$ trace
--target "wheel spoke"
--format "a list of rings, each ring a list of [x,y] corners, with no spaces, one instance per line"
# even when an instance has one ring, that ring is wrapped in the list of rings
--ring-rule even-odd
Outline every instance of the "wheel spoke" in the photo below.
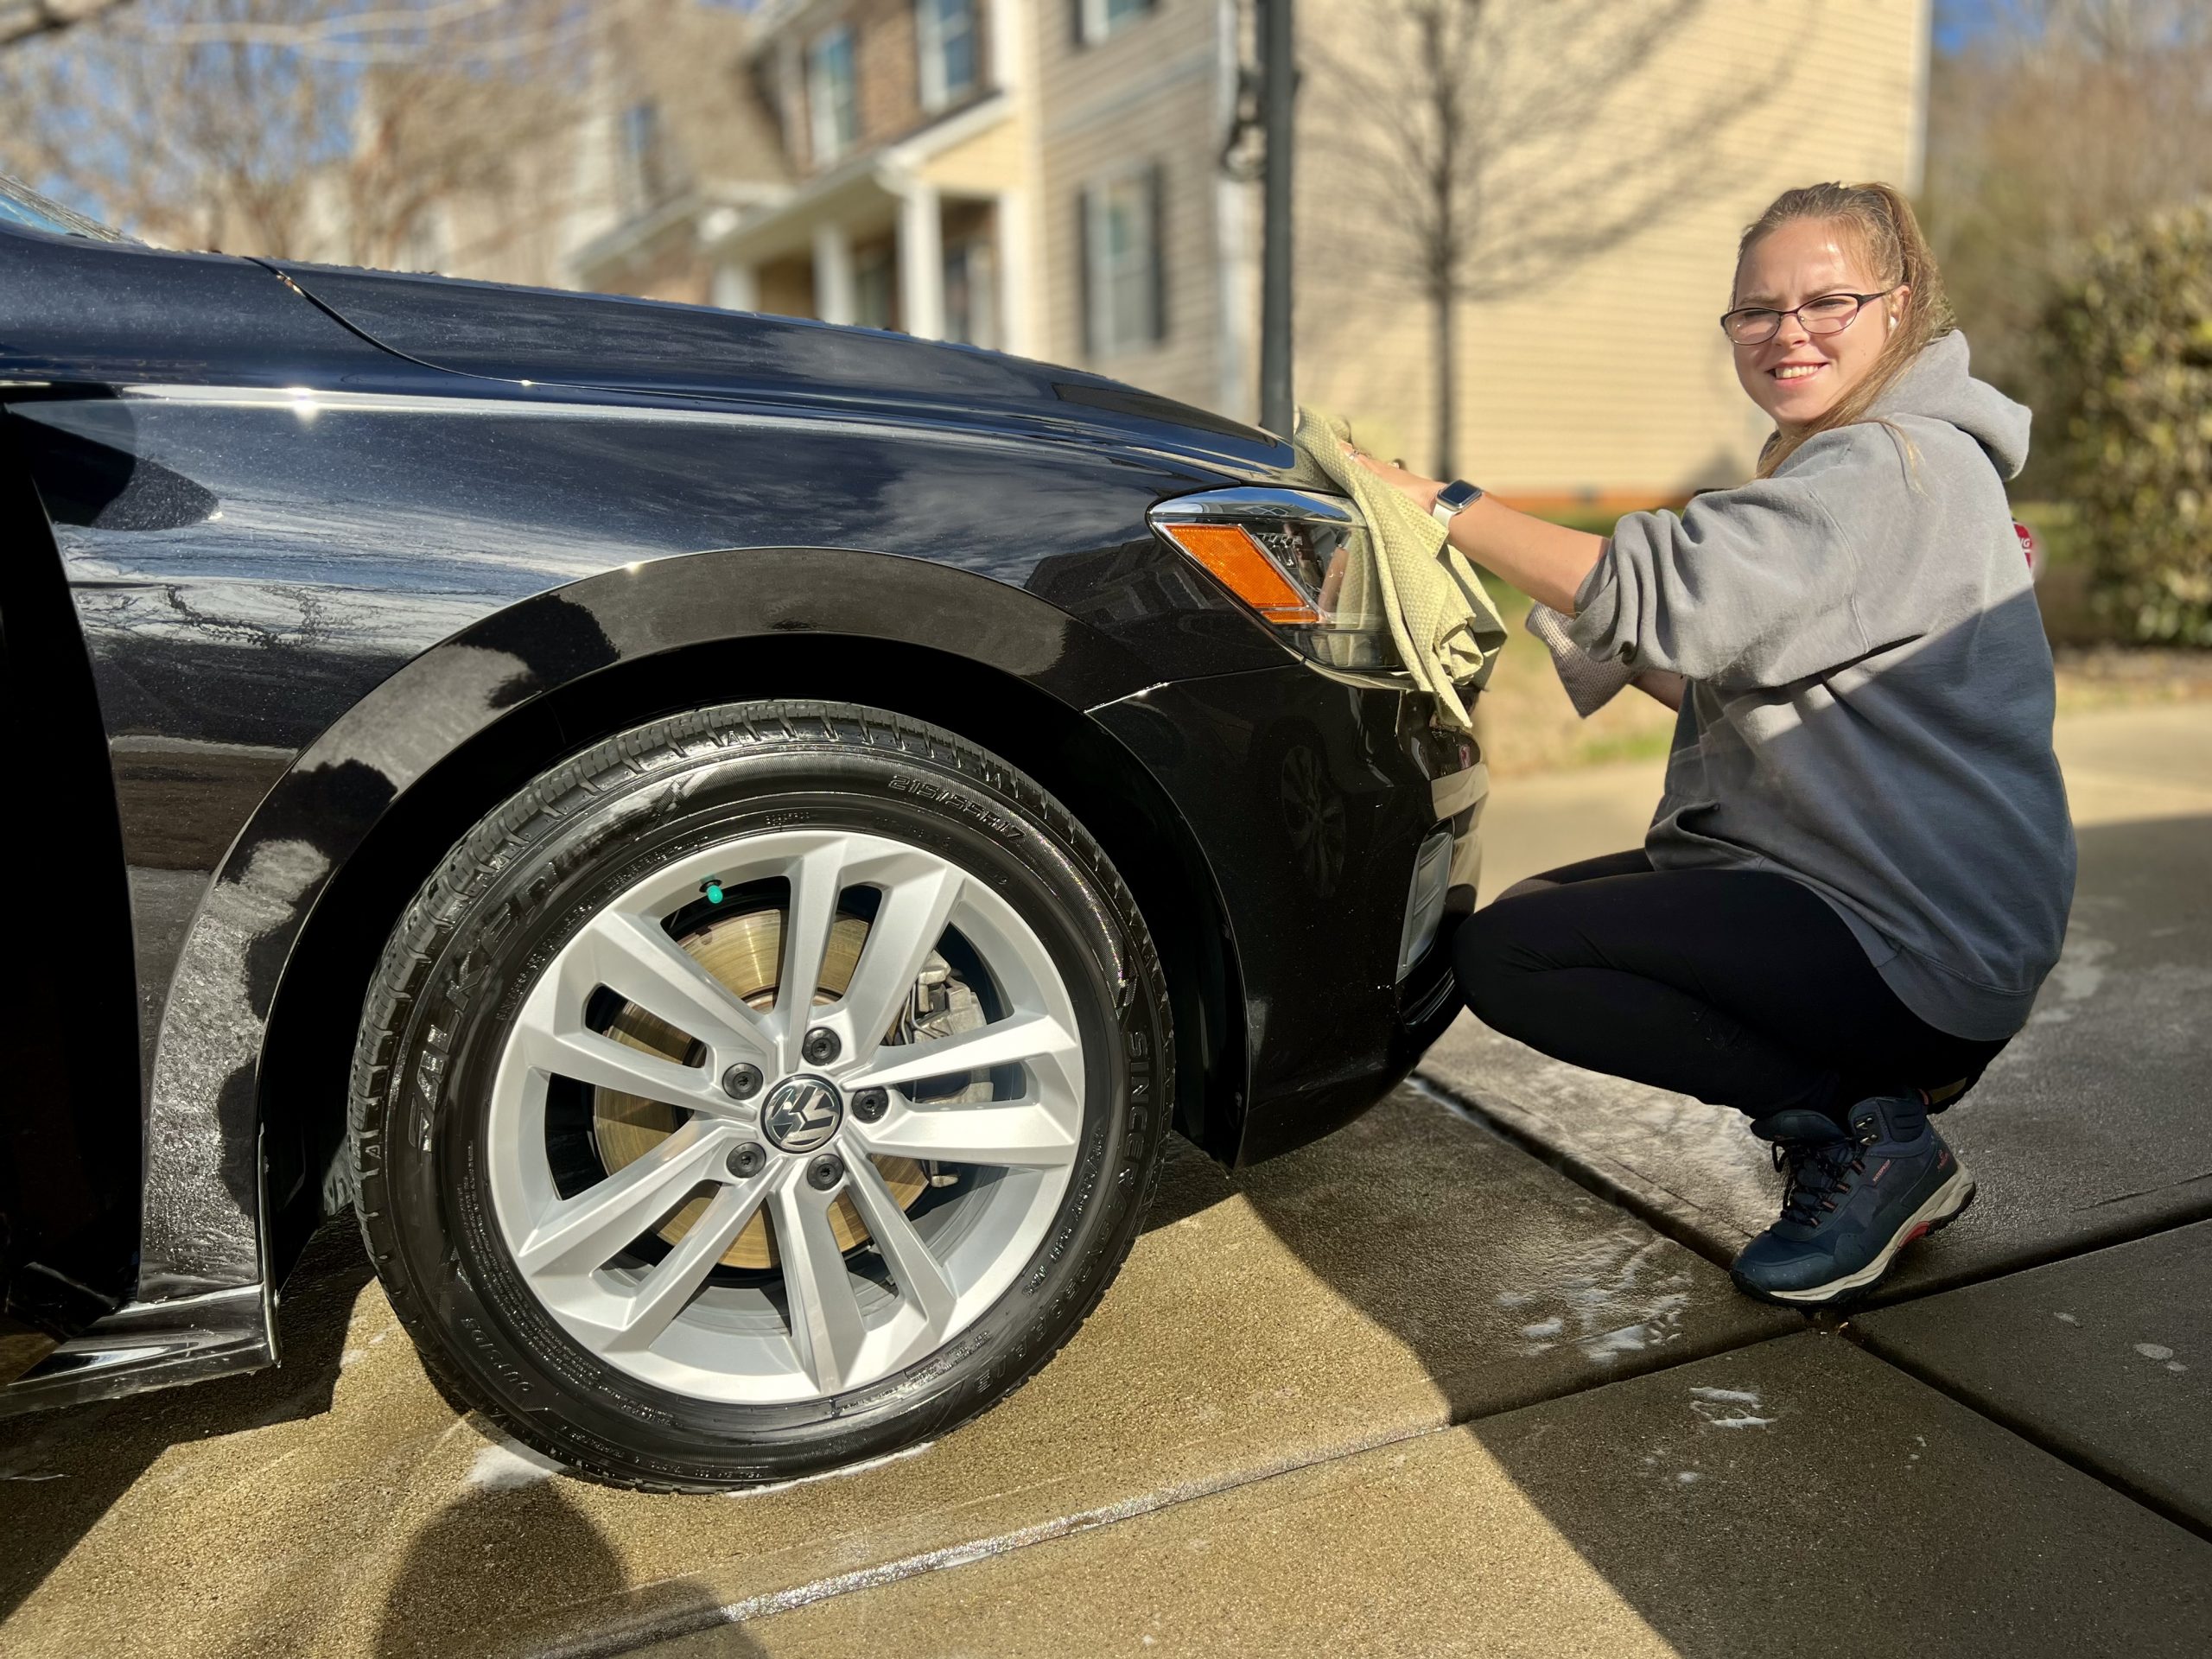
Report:
[[[918,1109],[897,1103],[880,1122],[849,1125],[848,1133],[861,1140],[868,1150],[887,1155],[999,1167],[1062,1167],[1072,1162],[1077,1147],[1071,1112],[1065,1114],[1043,1100],[956,1105]]]
[[[695,1109],[721,1113],[730,1105],[701,1071],[585,1029],[556,1030],[529,1024],[518,1033],[524,1059],[531,1066],[588,1084]]]
[[[887,1046],[879,1052],[879,1064],[868,1067],[852,1080],[852,1086],[899,1084],[1024,1062],[1052,1073],[1052,1082],[1061,1083],[1070,1077],[1080,1057],[1080,1042],[1049,1014],[1023,1014],[953,1036],[918,1044]]]
[[[591,1271],[603,1265],[671,1211],[691,1188],[715,1173],[728,1137],[705,1120],[689,1121],[644,1155],[577,1196],[559,1204],[535,1226],[516,1250],[518,1264],[525,1274]]]
[[[774,1013],[784,1070],[798,1070],[804,1062],[800,1046],[812,1019],[814,993],[818,987],[843,881],[846,850],[842,842],[834,842],[810,851],[792,863],[789,871],[790,895],[784,922],[779,984]]]
[[[948,864],[936,863],[887,888],[868,930],[851,983],[842,999],[842,1009],[849,1018],[849,1035],[855,1058],[863,1058],[879,1045],[909,999],[928,957],[940,938],[965,884],[963,874]]]
[[[928,1346],[932,1347],[949,1326],[957,1303],[957,1291],[872,1161],[861,1156],[848,1161],[849,1188],[873,1238],[888,1264],[903,1296],[914,1304],[923,1317]]]
[[[762,1177],[723,1187],[662,1262],[654,1265],[626,1306],[618,1332],[608,1344],[610,1351],[633,1351],[649,1347],[689,1302],[740,1233],[759,1211],[768,1190],[768,1178]]]
[[[587,973],[633,1004],[715,1049],[717,1061],[724,1065],[737,1053],[771,1067],[777,1058],[773,1041],[763,1021],[651,918],[611,911],[596,919],[581,943],[588,947]]]
[[[827,1213],[833,1194],[817,1192],[801,1179],[786,1180],[776,1195],[776,1239],[789,1306],[790,1331],[801,1364],[821,1393],[837,1392],[852,1373],[866,1337],[865,1322]]]

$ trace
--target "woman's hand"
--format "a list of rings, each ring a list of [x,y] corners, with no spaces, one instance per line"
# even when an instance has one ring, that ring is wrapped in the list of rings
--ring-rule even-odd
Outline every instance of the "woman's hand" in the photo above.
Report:
[[[1450,544],[1474,563],[1565,615],[1573,617],[1580,588],[1605,551],[1605,542],[1597,536],[1547,523],[1503,505],[1493,496],[1484,494],[1452,516],[1446,535]],[[1395,459],[1387,464],[1346,443],[1344,454],[1428,512],[1433,510],[1444,483],[1408,470]]]
[[[1405,468],[1400,461],[1394,460],[1387,464],[1351,445],[1345,445],[1345,454],[1353,461],[1406,495],[1426,512],[1431,510],[1443,486],[1443,480],[1429,479]]]

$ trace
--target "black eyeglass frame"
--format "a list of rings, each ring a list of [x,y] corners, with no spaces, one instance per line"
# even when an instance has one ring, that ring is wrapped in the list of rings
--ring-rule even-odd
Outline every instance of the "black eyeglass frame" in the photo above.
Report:
[[[1867,302],[1896,293],[1901,283],[1886,289],[1866,294],[1838,291],[1820,295],[1787,310],[1760,307],[1737,308],[1723,314],[1719,323],[1732,345],[1751,346],[1766,343],[1778,333],[1783,318],[1796,316],[1808,334],[1835,334],[1850,327]],[[1801,315],[1806,308],[1847,296],[1855,302],[1853,311],[1833,328],[1816,329]],[[1730,318],[1751,315],[1764,315],[1773,317],[1773,324],[1767,333],[1751,340],[1738,340],[1729,328]]]

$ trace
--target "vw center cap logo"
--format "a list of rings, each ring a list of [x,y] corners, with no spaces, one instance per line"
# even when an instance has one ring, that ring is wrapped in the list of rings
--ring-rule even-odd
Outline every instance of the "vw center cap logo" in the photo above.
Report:
[[[818,1076],[799,1074],[788,1078],[772,1090],[763,1105],[761,1121],[764,1132],[780,1149],[797,1154],[813,1152],[833,1138],[842,1121],[842,1101],[836,1086]]]

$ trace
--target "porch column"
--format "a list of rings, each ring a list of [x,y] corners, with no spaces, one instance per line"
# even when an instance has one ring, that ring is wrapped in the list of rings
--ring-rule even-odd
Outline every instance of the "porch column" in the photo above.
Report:
[[[835,324],[851,324],[855,319],[855,277],[850,237],[842,225],[830,223],[818,226],[815,231],[813,259],[816,309],[821,321]]]
[[[748,312],[758,310],[757,270],[750,264],[726,264],[715,266],[713,275],[710,295],[711,303],[721,308]]]
[[[944,332],[940,199],[936,188],[917,180],[908,181],[904,189],[898,234],[901,302],[905,331],[920,339],[941,339]]]
[[[1041,357],[1045,355],[1034,335],[1030,288],[1031,228],[1027,193],[1010,188],[997,194],[995,215],[1000,348],[1020,356]]]

